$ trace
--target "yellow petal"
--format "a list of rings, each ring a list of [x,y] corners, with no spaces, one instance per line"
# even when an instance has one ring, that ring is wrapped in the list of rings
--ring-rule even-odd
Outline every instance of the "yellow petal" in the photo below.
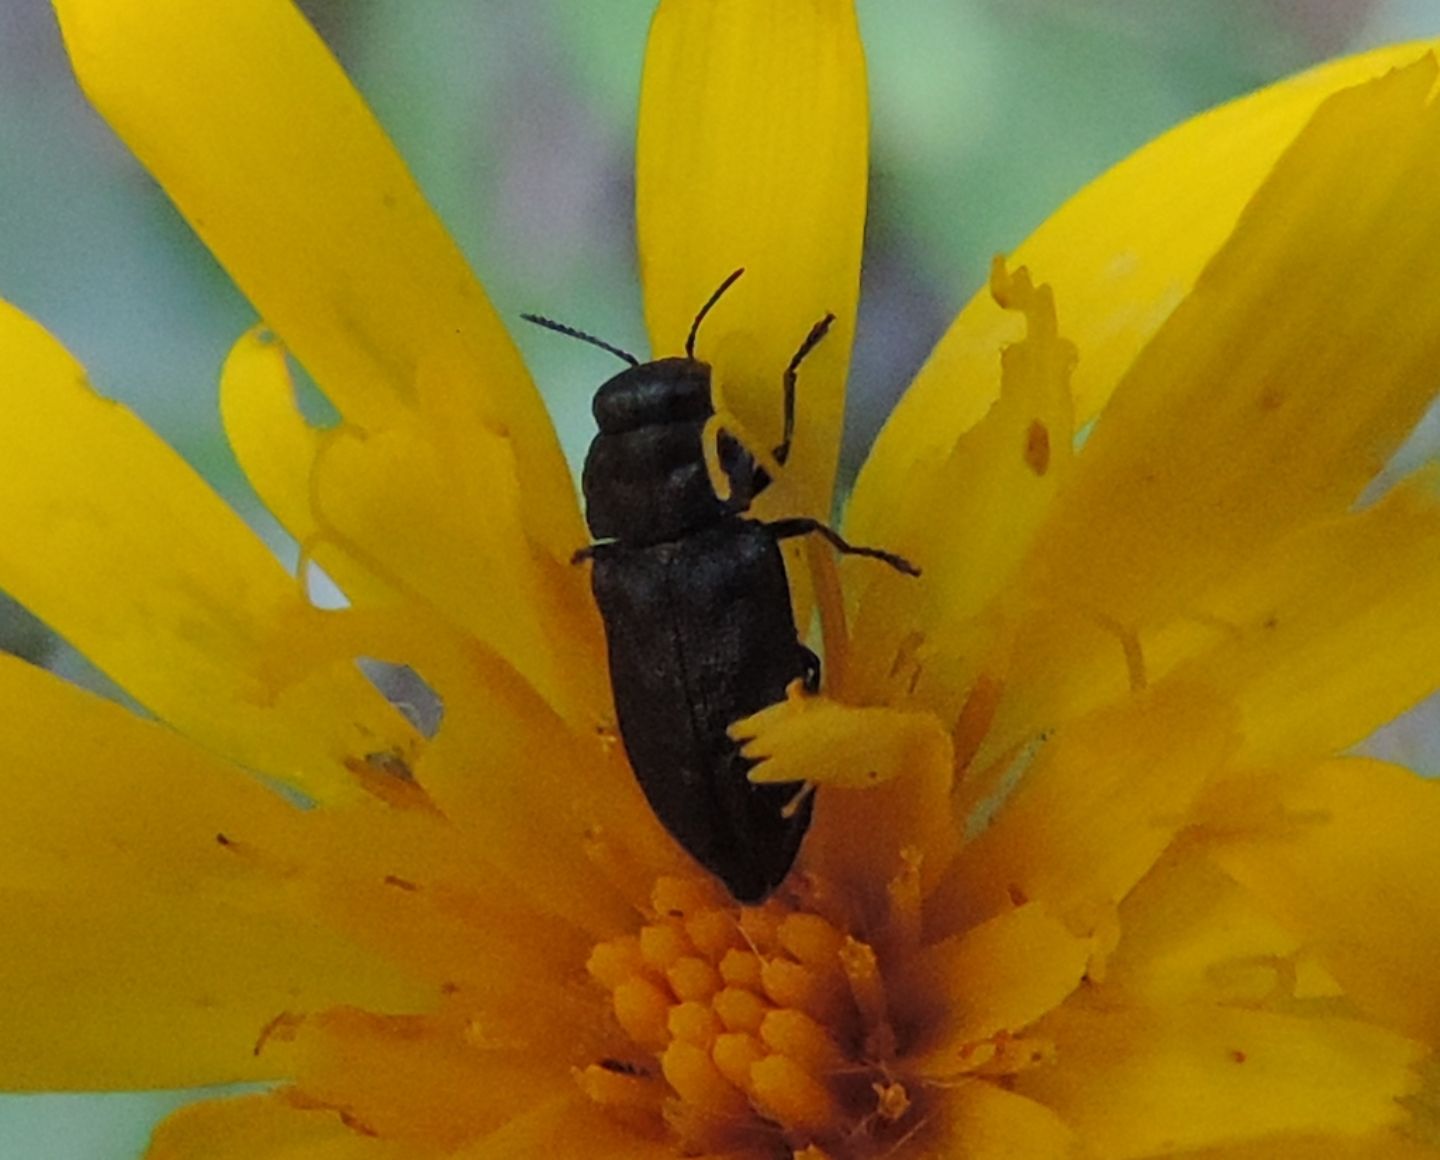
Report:
[[[531,1108],[517,1108],[521,1113],[507,1125],[484,1139],[453,1154],[455,1160],[533,1160],[537,1157],[583,1155],[586,1160],[673,1160],[676,1154],[673,1141],[653,1138],[624,1126],[617,1117],[606,1115],[592,1102],[578,1093],[552,1099]]]
[[[0,766],[5,772],[5,809],[0,815],[0,877],[7,944],[25,952],[0,956],[0,995],[4,996],[6,1040],[0,1055],[0,1085],[10,1090],[69,1090],[188,1086],[280,1075],[283,1063],[253,1050],[268,1022],[285,1011],[349,1001],[403,1010],[427,1001],[430,991],[318,920],[286,870],[294,853],[304,847],[303,815],[232,767],[221,765],[172,732],[11,658],[0,664],[0,697],[24,708],[23,726],[0,735]]]
[[[529,1045],[492,1044],[493,1034],[482,1025],[473,1025],[473,1041],[466,1038],[464,1025],[447,1018],[393,1017],[352,1010],[335,1010],[310,1018],[299,1028],[294,1047],[296,1085],[307,1103],[344,1111],[364,1131],[447,1152],[492,1132],[527,1108],[575,1090],[569,1060],[562,1051],[536,1050]],[[588,1028],[578,1027],[576,1041],[582,1040]]]
[[[1321,1134],[1288,1134],[1243,1144],[1229,1145],[1185,1153],[1184,1160],[1315,1160],[1433,1160],[1435,1148],[1398,1131],[1382,1131],[1357,1137],[1335,1133]]]
[[[932,1150],[925,1155],[963,1155],[966,1160],[1078,1160],[1087,1154],[1076,1135],[1055,1113],[1043,1105],[988,1082],[971,1081],[938,1090],[934,1096],[938,1112]],[[951,1152],[959,1144],[963,1151]]]
[[[325,431],[311,427],[298,410],[283,348],[260,327],[237,341],[222,373],[222,414],[235,452],[256,490],[312,560],[321,565],[355,605],[390,605],[399,599],[433,607],[448,626],[485,643],[523,673],[561,712],[588,725],[606,714],[603,640],[583,570],[522,549],[516,469],[511,442],[483,430],[473,431],[464,449],[413,422],[400,422],[372,432],[347,423]]]
[[[1320,110],[1253,200],[1232,237],[1130,369],[1082,450],[1071,485],[1052,510],[1035,565],[1036,602],[1072,605],[1131,629],[1174,613],[1279,535],[1310,519],[1343,512],[1401,443],[1440,387],[1433,371],[1440,358],[1440,270],[1413,259],[1440,246],[1440,104],[1428,104],[1437,66],[1430,60],[1331,98]]]
[[[220,412],[228,441],[251,486],[276,518],[302,546],[314,538],[316,530],[311,510],[310,485],[312,465],[323,444],[323,431],[310,426],[298,408],[283,346],[267,327],[257,326],[238,339],[226,360],[220,382]]]
[[[446,703],[446,722],[415,771],[442,809],[532,904],[602,938],[633,928],[635,906],[656,874],[684,872],[686,857],[659,824],[640,791],[616,736],[574,733],[505,666],[469,661],[465,672],[439,672],[434,678]]]
[[[278,1077],[288,1070],[282,1054],[255,1051],[269,1025],[287,1012],[343,1002],[366,1003],[393,1010],[413,1009],[426,1001],[426,990],[308,916],[257,910],[251,898],[237,903],[224,888],[144,892],[131,878],[105,883],[103,864],[84,892],[0,889],[9,944],[26,950],[0,960],[0,990],[6,998],[6,1044],[0,1055],[0,1081],[7,1090],[112,1090],[196,1086]]]
[[[962,848],[927,912],[927,926],[933,920],[936,934],[952,932],[1025,901],[1042,901],[1064,919],[1118,902],[1150,868],[1185,820],[1186,809],[1235,744],[1229,715],[1216,696],[1197,686],[1177,683],[1158,687],[1064,727],[1041,743],[1019,783],[989,826]]]
[[[1387,47],[1327,64],[1201,115],[1168,132],[1090,184],[1042,225],[1011,257],[1054,286],[1064,329],[1083,351],[1074,382],[1081,425],[1101,408],[1130,363],[1187,293],[1200,272],[1229,235],[1246,204],[1319,105],[1331,94],[1417,60],[1431,45],[1413,44]],[[983,417],[999,389],[998,350],[1018,336],[1020,326],[982,291],[961,312],[881,433],[855,491],[852,517],[868,519],[872,507],[894,502],[897,486],[917,459],[945,456],[957,436]]]
[[[1201,603],[1202,625],[1177,626],[1176,638],[1203,639],[1210,646],[1182,671],[1227,689],[1241,713],[1246,759],[1255,763],[1338,752],[1355,744],[1440,686],[1440,623],[1435,614],[1440,595],[1440,473],[1430,471],[1402,484],[1376,506],[1314,527],[1282,541]],[[1170,647],[1195,648],[1159,639],[1153,653],[1162,658]]]
[[[748,776],[759,785],[808,780],[818,785],[852,789],[875,787],[896,777],[933,769],[950,770],[953,758],[949,736],[932,714],[885,708],[848,706],[826,696],[796,695],[737,722],[729,731],[734,739],[744,742],[741,753],[761,763]]]
[[[1191,846],[1171,849],[1120,906],[1121,941],[1107,961],[1104,982],[1105,1001],[1138,1006],[1196,1002],[1243,1004],[1282,1004],[1294,998],[1340,990],[1327,975],[1318,979],[1298,935],[1288,931],[1263,909],[1261,902]]]
[[[1012,574],[1027,555],[1052,501],[1070,475],[1074,426],[1068,380],[1076,357],[1073,345],[1058,333],[1054,299],[1048,285],[1034,286],[1024,267],[1009,273],[998,259],[991,273],[991,292],[998,302],[1026,318],[1026,337],[996,355],[1003,365],[1001,396],[982,421],[958,439],[948,455],[934,464],[915,463],[903,484],[904,502],[853,503],[847,528],[857,542],[879,544],[917,563],[923,571],[919,578],[899,576],[886,569],[848,567],[850,588],[862,591],[853,635],[854,681],[845,694],[864,700],[916,699],[952,722],[992,639],[1004,631],[1004,614],[994,606],[1013,585]]]
[[[936,1076],[953,1075],[965,1070],[966,1050],[999,1033],[1020,1031],[1058,1005],[1081,983],[1091,951],[1091,940],[1075,936],[1041,904],[1030,903],[993,917],[968,931],[925,949],[906,977],[900,991],[923,995],[920,1013],[925,1036],[914,1065]]]
[[[352,657],[324,665],[316,662],[306,679],[280,689],[268,676],[276,630],[287,621],[304,623],[319,616],[269,551],[188,466],[127,410],[93,392],[82,369],[42,328],[10,307],[0,303],[0,387],[6,398],[6,422],[0,426],[0,493],[9,514],[0,554],[0,586],[46,621],[145,706],[196,740],[246,766],[265,771],[324,798],[352,781],[344,763],[377,751],[410,752],[418,742],[414,732],[355,670]]]
[[[283,1095],[271,1093],[195,1103],[172,1114],[157,1128],[145,1160],[425,1160],[429,1154],[363,1134],[331,1110],[298,1108]]]
[[[1214,820],[1219,832],[1212,856],[1331,971],[1351,998],[1374,1016],[1407,1033],[1435,1042],[1440,1036],[1440,998],[1435,987],[1435,967],[1440,960],[1440,849],[1434,837],[1440,824],[1440,784],[1400,768],[1373,761],[1341,760],[1256,782],[1223,787],[1234,794]]]
[[[584,540],[568,472],[539,397],[490,303],[385,136],[312,29],[288,0],[217,0],[199,7],[181,0],[55,0],[66,44],[84,91],[156,178],[243,291],[348,419],[368,427],[420,406],[418,379],[440,367],[467,420],[514,439],[529,532],[561,559]]]
[[[770,504],[789,513],[828,517],[842,421],[845,376],[855,317],[865,206],[868,126],[863,58],[851,0],[776,5],[768,0],[663,0],[652,24],[641,97],[637,171],[638,240],[649,330],[656,355],[680,354],[695,314],[724,278],[738,267],[747,271],[703,324],[696,354],[713,365],[723,402],[764,450],[779,443],[782,430],[781,374],[811,327],[829,311],[837,316],[830,334],[805,360],[800,376],[793,464]]]
[[[1098,1012],[1062,1007],[1041,1025],[1056,1041],[1056,1061],[1015,1076],[1015,1090],[1054,1109],[1098,1154],[1118,1160],[1168,1154],[1289,1133],[1364,1135],[1404,1121],[1406,1113],[1398,1101],[1415,1090],[1418,1081],[1413,1069],[1426,1053],[1420,1044],[1358,1021],[1329,1018],[1302,1018],[1230,1007],[1196,1004],[1182,1007]]]
[[[300,841],[302,815],[277,794],[237,768],[222,763],[168,729],[15,658],[0,653],[0,701],[24,709],[0,735],[0,767],[3,771],[4,808],[0,813],[0,881],[15,887],[83,889],[99,875],[125,874],[161,887],[180,879],[221,877],[226,881],[241,864],[216,836],[282,851]]]
[[[583,963],[593,944],[577,927],[538,913],[511,879],[498,871],[472,833],[430,808],[405,808],[369,795],[350,803],[303,812],[303,827],[289,847],[285,861],[295,869],[290,886],[327,924],[410,976],[429,981],[449,1002],[483,1020],[487,1033],[498,1040],[544,1043],[547,1048],[580,1042],[574,1028],[593,1011],[593,998],[573,985],[578,964]]]
[[[1128,638],[1150,681],[1172,672],[1223,689],[1240,714],[1246,761],[1256,763],[1323,756],[1353,745],[1433,691],[1440,679],[1433,660],[1440,645],[1440,624],[1432,613],[1440,597],[1440,490],[1435,472],[1426,470],[1392,489],[1381,501],[1359,511],[1306,526],[1237,565],[1222,583],[1195,599],[1182,616],[1150,632]],[[1124,647],[1127,638],[1077,614],[1067,618],[1053,614],[1033,617],[1020,632],[1008,676],[1008,693],[981,751],[982,763],[1038,730],[1125,695],[1132,679]]]

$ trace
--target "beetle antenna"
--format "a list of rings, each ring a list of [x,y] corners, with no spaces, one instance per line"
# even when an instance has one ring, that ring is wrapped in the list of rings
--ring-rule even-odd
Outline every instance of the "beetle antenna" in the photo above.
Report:
[[[722,296],[730,287],[745,271],[743,267],[737,269],[727,276],[700,309],[695,318],[690,329],[685,345],[686,358],[695,359],[694,350],[699,328],[704,319]]]
[[[628,352],[597,337],[570,326],[542,316],[522,312],[520,317],[529,322],[541,327],[582,341],[602,349],[622,359],[632,366],[640,366],[640,360]]]
[[[797,377],[800,364],[828,332],[836,317],[831,311],[813,326],[792,358],[783,375],[784,399],[784,424],[782,441],[772,452],[776,461],[783,466],[787,462],[794,433]]]

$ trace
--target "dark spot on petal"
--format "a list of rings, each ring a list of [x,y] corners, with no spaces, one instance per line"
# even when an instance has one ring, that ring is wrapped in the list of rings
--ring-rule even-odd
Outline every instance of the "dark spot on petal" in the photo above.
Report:
[[[613,1058],[605,1058],[598,1061],[598,1066],[607,1071],[617,1074],[640,1078],[648,1077],[650,1073],[642,1066],[634,1063]]]
[[[1037,476],[1043,476],[1047,472],[1050,461],[1050,438],[1048,428],[1043,422],[1037,419],[1032,421],[1027,432],[1024,453],[1025,462]]]

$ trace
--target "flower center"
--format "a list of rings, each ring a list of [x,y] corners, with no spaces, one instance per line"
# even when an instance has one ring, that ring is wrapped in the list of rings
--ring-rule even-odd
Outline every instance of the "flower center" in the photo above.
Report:
[[[615,1018],[637,1048],[633,1059],[607,1059],[583,1070],[579,1082],[592,1099],[627,1116],[661,1116],[687,1147],[705,1151],[783,1144],[805,1158],[852,1156],[854,1147],[905,1134],[913,1117],[910,1092],[886,1070],[895,1053],[884,984],[873,948],[819,916],[774,899],[758,907],[737,907],[705,880],[665,878],[658,881],[652,895],[654,917],[637,933],[597,944],[587,964],[590,973],[609,993]]]

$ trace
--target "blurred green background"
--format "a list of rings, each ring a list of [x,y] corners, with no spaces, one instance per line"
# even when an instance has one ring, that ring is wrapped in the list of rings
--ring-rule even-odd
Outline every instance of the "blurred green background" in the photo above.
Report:
[[[1390,41],[1440,34],[1440,3],[1414,0],[859,0],[873,95],[871,210],[844,465],[852,474],[885,414],[959,306],[982,284],[990,256],[1017,243],[1069,194],[1149,138],[1197,111],[1331,56]],[[651,0],[312,0],[302,5],[375,109],[508,319],[528,309],[553,314],[636,351],[646,349],[633,253],[631,170],[636,96]],[[0,0],[0,294],[41,321],[86,364],[100,389],[132,406],[183,453],[288,558],[294,550],[256,502],[225,447],[214,405],[218,366],[254,314],[150,180],[79,97],[45,0]],[[0,1097],[0,1159],[118,1160],[139,1155],[151,1121],[183,1097],[151,1095]],[[584,347],[523,328],[517,335],[575,463],[589,438],[589,394],[609,366]],[[12,608],[0,614],[0,644],[99,688],[104,682],[43,628]],[[1375,745],[1388,756],[1436,768],[1435,730],[1422,715],[1393,726]]]

